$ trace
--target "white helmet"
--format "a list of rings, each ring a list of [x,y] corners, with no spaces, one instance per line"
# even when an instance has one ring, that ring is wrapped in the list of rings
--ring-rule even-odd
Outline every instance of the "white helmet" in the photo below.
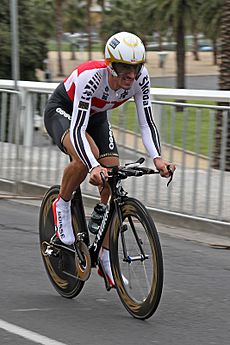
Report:
[[[113,63],[136,64],[135,65],[139,64],[143,64],[145,61],[145,48],[140,38],[132,33],[126,32],[121,32],[116,34],[109,38],[106,44],[105,49],[105,60],[107,65],[111,68],[112,72],[115,72],[112,66]]]

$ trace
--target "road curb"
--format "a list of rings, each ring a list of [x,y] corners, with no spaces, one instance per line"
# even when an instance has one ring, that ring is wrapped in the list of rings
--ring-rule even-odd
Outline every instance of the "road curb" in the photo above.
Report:
[[[182,227],[194,231],[206,232],[206,233],[230,237],[230,223],[218,221],[210,219],[181,214],[164,210],[156,209],[151,207],[147,207],[147,208],[154,220],[156,222],[175,227]],[[0,188],[1,192],[9,193],[9,197],[13,198],[17,195],[22,195],[27,197],[32,196],[30,197],[42,198],[49,186],[40,185],[33,183],[23,182],[18,182],[16,189],[16,184],[10,181],[4,180],[0,180]],[[99,199],[93,196],[83,194],[83,199],[85,207],[93,208]]]

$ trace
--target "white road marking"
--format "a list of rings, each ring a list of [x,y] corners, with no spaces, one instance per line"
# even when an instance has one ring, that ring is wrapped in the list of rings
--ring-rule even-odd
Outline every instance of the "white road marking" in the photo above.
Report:
[[[45,308],[41,309],[43,308],[28,308],[30,309],[26,308],[28,309],[14,309],[11,311],[19,312],[23,312],[38,311],[48,311],[52,309]]]
[[[39,344],[46,345],[68,345],[63,343],[41,335],[37,333],[23,328],[10,323],[4,321],[0,319],[0,328],[10,333],[12,333],[20,336],[24,338],[32,341]]]

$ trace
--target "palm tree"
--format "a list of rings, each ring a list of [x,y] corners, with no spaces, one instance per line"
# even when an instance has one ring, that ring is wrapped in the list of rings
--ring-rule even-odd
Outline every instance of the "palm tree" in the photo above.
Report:
[[[146,34],[153,34],[153,32],[157,35],[159,50],[162,50],[163,37],[167,36],[168,30],[168,26],[164,25],[164,24],[158,13],[159,8],[158,7],[157,1],[151,0],[146,0],[145,2],[141,1],[139,3],[138,14],[139,12],[139,21],[137,22],[141,23],[141,25],[142,31],[143,29]]]
[[[157,14],[166,27],[171,26],[173,27],[175,39],[177,44],[176,47],[176,55],[177,77],[177,82],[176,84],[177,88],[185,88],[185,70],[186,72],[185,63],[185,34],[187,26],[191,25],[191,20],[194,19],[198,12],[199,8],[199,0],[155,0],[156,4],[157,11],[156,16]]]
[[[142,25],[143,21],[143,14],[142,17],[142,22],[140,22],[140,15],[143,11],[138,10],[138,8],[140,1],[136,0],[125,0],[127,1],[119,0],[111,0],[109,9],[104,8],[103,15],[101,30],[101,35],[104,42],[112,35],[117,32],[122,31],[128,31],[137,34],[143,38],[143,34],[145,30]],[[142,5],[141,7],[143,8],[145,2],[141,1]]]
[[[206,37],[212,40],[213,48],[213,64],[217,65],[217,41],[219,37],[220,33],[220,25],[223,8],[224,0],[210,0],[206,1],[201,1],[200,13],[199,17],[200,17],[201,26],[202,30]]]
[[[230,33],[230,0],[225,0],[223,4],[222,10],[220,30],[220,51],[219,53],[220,65],[219,84],[220,90],[230,90],[230,45],[229,41]],[[217,112],[216,121],[216,141],[214,151],[213,167],[220,168],[221,162],[221,151],[223,131],[223,127],[222,120],[223,116],[222,112]],[[230,171],[230,113],[228,110],[227,125],[227,131],[225,159],[226,163],[225,166],[225,170]],[[221,105],[229,106],[229,103],[222,104]]]

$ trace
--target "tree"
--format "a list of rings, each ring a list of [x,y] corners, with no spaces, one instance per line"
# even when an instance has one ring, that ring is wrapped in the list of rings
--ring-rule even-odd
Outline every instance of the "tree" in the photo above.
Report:
[[[104,42],[111,36],[117,32],[124,31],[131,32],[138,35],[144,40],[144,30],[142,26],[143,20],[143,15],[141,16],[142,11],[140,9],[140,2],[142,9],[144,5],[143,1],[133,0],[125,0],[127,1],[119,0],[110,0],[110,8],[104,9],[103,14],[102,24],[101,31],[101,36]],[[142,21],[140,21],[140,17],[142,17]]]
[[[62,12],[63,0],[55,0],[55,21],[56,27],[55,25],[56,31],[56,40],[57,46],[58,64],[58,76],[64,76],[63,70],[63,66],[61,50],[61,44],[63,33],[62,18]]]
[[[199,0],[155,0],[156,4],[156,14],[162,22],[162,24],[166,27],[172,26],[176,42],[176,55],[177,77],[177,88],[185,88],[185,73],[186,69],[185,64],[185,35],[186,29],[191,23],[192,18],[194,19],[197,14],[199,10]]]
[[[219,37],[220,33],[220,25],[223,8],[223,6],[224,0],[211,0],[207,1],[201,1],[200,13],[199,18],[200,16],[201,28],[206,37],[212,40],[213,48],[213,62],[216,66],[217,62],[217,56],[218,52],[217,41]]]
[[[47,55],[46,41],[39,30],[40,26],[36,25],[38,19],[36,10],[34,6],[34,0],[20,0],[18,4],[18,17],[19,39],[19,51],[20,73],[21,80],[36,80],[36,68],[43,68],[43,62]],[[1,20],[0,25],[0,78],[10,79],[12,78],[11,67],[11,46],[10,7],[9,9],[10,2],[7,0],[1,0],[0,15]],[[43,20],[39,18],[40,22]]]
[[[63,25],[64,31],[73,34],[80,31],[84,31],[85,27],[86,9],[85,3],[83,1],[69,0],[64,3],[63,14]],[[76,59],[75,53],[77,42],[77,40],[73,40],[71,43],[71,47],[72,53],[71,59],[74,60]]]
[[[1,50],[0,59],[0,78],[9,79],[11,79],[11,43],[10,28],[10,24],[9,20],[10,14],[9,1],[7,0],[3,0],[1,1],[0,12],[0,52]]]
[[[37,32],[42,36],[45,42],[54,35],[55,31],[54,20],[55,20],[54,11],[54,1],[52,0],[32,0],[33,5],[35,14],[35,23]]]
[[[230,0],[225,0],[223,4],[220,25],[220,50],[219,55],[220,61],[220,65],[219,84],[220,90],[230,90],[230,45],[229,41],[230,33]],[[216,118],[216,134],[215,139],[216,139],[214,151],[213,167],[220,169],[221,165],[221,155],[222,139],[224,131],[223,122],[223,112],[218,111]],[[226,154],[225,159],[226,161],[225,170],[230,171],[230,113],[228,110],[227,115],[227,127],[226,150]],[[229,103],[220,103],[220,105],[229,106]]]

